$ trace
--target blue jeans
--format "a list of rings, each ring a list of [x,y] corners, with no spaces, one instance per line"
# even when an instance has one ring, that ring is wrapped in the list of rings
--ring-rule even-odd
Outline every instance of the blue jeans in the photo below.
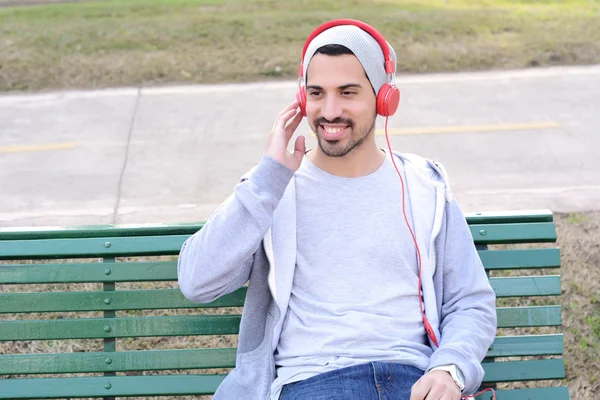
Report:
[[[397,363],[383,362],[369,362],[319,374],[305,380],[284,385],[279,400],[409,400],[412,386],[425,372],[414,367]]]

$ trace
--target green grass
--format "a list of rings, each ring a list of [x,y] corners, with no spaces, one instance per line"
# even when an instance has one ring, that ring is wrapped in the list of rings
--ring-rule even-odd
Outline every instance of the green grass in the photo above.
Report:
[[[15,7],[21,0],[0,0],[0,48],[0,91],[10,91],[183,83],[206,83],[252,81],[270,79],[295,79],[304,40],[316,26],[327,20],[337,18],[357,18],[374,25],[394,46],[399,58],[398,71],[414,73],[515,68],[534,66],[600,63],[600,0],[526,1],[424,0],[420,1],[296,0],[271,1],[265,0],[119,0]],[[47,4],[53,0],[23,0]]]

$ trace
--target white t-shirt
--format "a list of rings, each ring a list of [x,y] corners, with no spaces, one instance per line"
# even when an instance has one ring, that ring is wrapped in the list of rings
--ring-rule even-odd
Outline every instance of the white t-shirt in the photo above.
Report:
[[[369,175],[357,178],[345,178],[332,175],[318,168],[305,157],[296,175],[297,217],[297,259],[291,296],[275,356],[277,376],[272,385],[272,400],[278,399],[283,384],[306,379],[323,372],[370,361],[386,361],[403,363],[425,370],[428,366],[432,350],[428,344],[421,316],[418,298],[418,273],[416,249],[402,213],[401,183],[388,152],[382,167]],[[406,213],[411,224],[411,206],[406,192]],[[402,162],[395,161],[402,173]]]

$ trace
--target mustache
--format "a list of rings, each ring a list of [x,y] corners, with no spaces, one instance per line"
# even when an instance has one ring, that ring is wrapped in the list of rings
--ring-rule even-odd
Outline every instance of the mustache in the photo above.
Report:
[[[347,125],[352,128],[354,124],[352,120],[339,117],[334,119],[335,120],[330,121],[322,117],[321,117],[314,120],[315,127],[316,127],[325,123],[328,124],[343,124]]]

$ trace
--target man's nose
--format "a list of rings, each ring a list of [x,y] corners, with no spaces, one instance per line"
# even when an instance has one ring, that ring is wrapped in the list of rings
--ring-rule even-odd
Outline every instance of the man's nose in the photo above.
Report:
[[[341,102],[336,96],[326,96],[323,102],[321,110],[321,116],[329,121],[332,121],[341,116],[343,111],[342,109]]]

